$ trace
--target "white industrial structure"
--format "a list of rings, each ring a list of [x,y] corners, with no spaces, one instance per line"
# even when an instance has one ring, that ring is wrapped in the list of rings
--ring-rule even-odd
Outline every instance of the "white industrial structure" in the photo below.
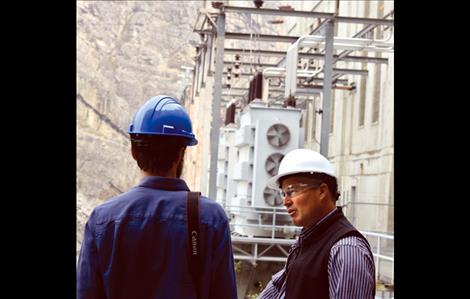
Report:
[[[224,207],[224,209],[228,201],[235,196],[236,187],[236,183],[233,179],[234,172],[234,168],[237,158],[237,149],[234,145],[235,141],[236,126],[232,123],[227,126],[220,129],[220,139],[218,159],[217,195],[216,201]]]
[[[236,155],[224,156],[228,159],[218,158],[225,164],[234,163],[232,178],[227,180],[219,179],[218,189],[227,190],[225,199],[226,207],[232,218],[233,231],[241,235],[250,236],[271,236],[272,232],[271,227],[264,227],[258,225],[269,225],[273,223],[273,215],[258,213],[266,208],[282,208],[282,202],[279,192],[266,186],[266,181],[277,173],[280,162],[286,153],[292,150],[303,146],[304,137],[303,131],[299,126],[301,114],[301,110],[296,108],[268,107],[266,103],[255,99],[241,111],[239,127],[235,132],[235,137],[231,144],[227,144],[227,133],[229,129],[221,130],[221,141],[224,145],[218,149],[236,149]],[[278,215],[274,222],[277,225],[291,226],[291,221],[289,215]],[[291,229],[276,232],[276,237],[288,236],[292,237],[296,232]],[[225,177],[224,173],[219,170],[219,178]],[[236,186],[234,193],[232,187]]]

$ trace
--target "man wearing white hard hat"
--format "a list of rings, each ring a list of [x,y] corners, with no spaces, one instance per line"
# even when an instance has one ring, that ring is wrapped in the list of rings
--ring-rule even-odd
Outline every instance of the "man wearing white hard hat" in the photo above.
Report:
[[[336,176],[332,164],[323,156],[317,152],[306,149],[297,149],[288,153],[280,163],[278,174],[268,181],[268,186],[280,190],[284,205],[294,224],[303,227],[297,240],[290,249],[285,267],[279,272],[275,274],[258,298],[262,299],[273,298],[290,298],[371,299],[375,297],[375,269],[373,256],[368,242],[364,236],[358,232],[343,214],[340,207],[336,207],[336,202],[339,196]]]

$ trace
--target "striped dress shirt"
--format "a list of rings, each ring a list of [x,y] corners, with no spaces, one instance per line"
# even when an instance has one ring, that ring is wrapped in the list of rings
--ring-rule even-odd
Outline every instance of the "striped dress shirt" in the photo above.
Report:
[[[373,258],[370,254],[368,249],[369,245],[362,239],[355,236],[350,236],[338,240],[331,248],[328,262],[329,296],[332,299],[373,299],[375,294],[373,293],[375,281],[374,277],[375,273]],[[302,241],[306,239],[311,234],[315,227],[329,217],[336,209],[334,209],[324,217],[316,224],[306,229],[302,230],[296,242],[291,246],[285,267],[280,271],[273,275],[272,279],[257,299],[284,299],[285,297],[287,282],[287,272],[292,261],[297,257]]]

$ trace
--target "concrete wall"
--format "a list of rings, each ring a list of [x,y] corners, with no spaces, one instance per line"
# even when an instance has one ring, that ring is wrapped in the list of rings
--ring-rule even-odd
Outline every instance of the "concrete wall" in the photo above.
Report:
[[[334,106],[332,107],[333,127],[329,137],[329,146],[328,157],[334,164],[339,177],[340,189],[344,193],[340,204],[347,204],[345,210],[349,218],[353,220],[359,229],[393,233],[393,181],[394,109],[393,79],[394,75],[393,63],[393,54],[381,53],[381,57],[388,58],[388,64],[382,64],[338,63],[335,67],[363,69],[368,69],[368,75],[361,81],[361,76],[349,75],[341,77],[355,82],[357,87],[356,91],[333,90]],[[381,17],[393,9],[393,1],[340,1],[339,15],[376,18]],[[363,25],[341,23],[336,28],[337,36],[350,36],[362,29]],[[363,125],[359,125],[361,88],[365,90],[365,108]],[[306,148],[318,149],[319,134],[315,140],[308,134],[306,142]],[[378,120],[373,122],[373,100],[379,96],[379,107]],[[350,203],[352,186],[356,189],[356,203]],[[317,118],[315,131],[319,132],[321,128]],[[308,116],[313,115],[311,104],[308,110]],[[360,54],[372,56],[376,53],[370,52]]]

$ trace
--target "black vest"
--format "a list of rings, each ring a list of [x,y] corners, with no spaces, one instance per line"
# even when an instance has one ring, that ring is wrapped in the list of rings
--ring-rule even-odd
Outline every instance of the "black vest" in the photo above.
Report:
[[[345,217],[339,208],[326,219],[316,227],[306,239],[302,240],[300,247],[300,251],[296,259],[291,262],[287,276],[286,299],[303,298],[318,298],[325,299],[329,298],[328,264],[328,260],[331,248],[338,240],[348,236],[356,236],[362,238],[368,243],[364,236],[361,235]]]

